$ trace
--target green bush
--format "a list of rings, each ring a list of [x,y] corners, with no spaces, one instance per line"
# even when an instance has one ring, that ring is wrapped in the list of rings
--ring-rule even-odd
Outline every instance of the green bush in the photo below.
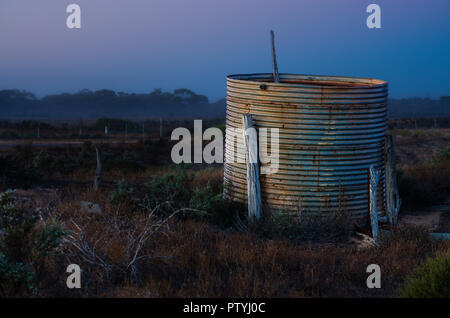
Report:
[[[189,205],[191,208],[206,211],[211,211],[214,207],[222,198],[221,192],[218,194],[213,191],[212,187],[208,184],[203,190],[196,188],[190,200]]]
[[[80,165],[70,148],[63,152],[54,152],[52,153],[46,150],[42,150],[33,158],[32,166],[43,174],[50,176],[57,172],[62,174],[73,173]]]
[[[109,199],[113,204],[117,204],[126,202],[130,202],[133,200],[134,188],[130,187],[126,179],[123,178],[117,182],[116,187],[111,193],[109,197]]]
[[[448,168],[450,165],[450,145],[446,147],[441,149],[431,158],[431,163],[433,167],[442,168]]]
[[[171,202],[172,205],[177,208],[186,207],[191,196],[190,183],[193,177],[192,174],[188,174],[185,169],[177,169],[177,172],[172,174],[167,174],[161,177],[153,176],[152,180],[146,184],[145,206],[152,208],[166,201]]]
[[[10,262],[4,254],[0,252],[0,283],[1,291],[3,297],[8,296],[15,296],[9,291],[12,291],[15,295],[16,291],[25,290],[31,291],[34,290],[33,281],[34,274],[29,264],[25,264],[17,262]]]
[[[200,216],[211,223],[222,228],[228,228],[232,227],[237,217],[244,213],[244,209],[243,205],[232,201],[225,200],[222,195],[222,188],[218,191],[214,191],[214,188],[208,183],[204,189],[196,189],[193,194],[189,202],[189,207],[198,210],[206,212]]]
[[[49,224],[45,224],[37,233],[35,237],[34,246],[33,246],[39,257],[45,257],[54,254],[55,250],[59,247],[62,238],[68,234],[59,224],[55,223],[51,223]]]
[[[450,298],[450,252],[435,258],[430,258],[408,278],[400,291],[400,296],[407,298]]]
[[[169,213],[175,209],[187,209],[185,213],[179,215],[179,217],[186,218],[198,218],[209,222],[223,228],[228,228],[232,226],[236,216],[243,209],[240,204],[234,202],[230,202],[222,198],[222,187],[213,187],[209,183],[203,187],[193,188],[192,184],[194,177],[193,173],[189,173],[185,168],[177,168],[176,172],[171,174],[167,174],[161,177],[153,176],[152,180],[146,184],[145,196],[141,204],[145,209],[149,210],[168,201],[169,205],[162,205],[159,211],[165,213]]]
[[[34,158],[32,164],[33,167],[46,174],[52,174],[54,171],[56,167],[56,158],[49,153],[45,150],[41,150]]]
[[[37,291],[37,282],[36,277],[45,270],[46,259],[55,252],[60,244],[61,240],[66,234],[62,227],[55,223],[51,223],[39,222],[39,218],[38,211],[32,210],[26,210],[18,207],[13,196],[14,191],[7,191],[0,194],[0,227],[1,231],[0,238],[0,294],[5,297],[9,297],[24,296]]]

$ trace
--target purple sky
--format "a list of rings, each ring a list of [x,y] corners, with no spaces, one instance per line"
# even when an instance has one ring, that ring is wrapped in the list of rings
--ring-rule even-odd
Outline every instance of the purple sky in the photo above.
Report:
[[[0,0],[0,89],[17,88],[29,90],[41,96],[49,93],[75,92],[85,88],[94,90],[104,88],[130,92],[149,92],[156,88],[167,90],[186,87],[215,99],[225,96],[225,75],[235,73],[271,72],[269,29],[275,29],[279,72],[355,76],[380,78],[390,82],[391,97],[422,96],[437,97],[450,94],[450,0],[370,0],[145,0]],[[66,26],[66,6],[71,3],[80,4],[82,11],[82,30],[69,30]],[[374,2],[381,6],[382,29],[368,29],[366,25],[366,6]]]

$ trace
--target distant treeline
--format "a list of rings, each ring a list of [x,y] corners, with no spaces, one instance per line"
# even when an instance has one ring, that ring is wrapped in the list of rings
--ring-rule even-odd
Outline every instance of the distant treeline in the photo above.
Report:
[[[172,93],[156,89],[152,92],[147,94],[139,94],[119,92],[104,89],[96,91],[85,90],[72,94],[67,93],[46,96],[40,99],[30,92],[18,90],[0,90],[0,118],[7,119],[90,119],[104,117],[130,118],[156,118],[160,117],[177,119],[182,118],[216,118],[225,116],[225,98],[211,104],[207,97],[196,93],[188,89],[182,88],[176,90]],[[448,99],[435,100],[427,98],[409,98],[407,99],[389,99],[388,116],[392,118],[420,117],[450,117],[450,103]]]
[[[101,90],[95,91],[85,90],[72,94],[66,93],[55,95],[49,95],[39,99],[31,92],[16,90],[0,90],[0,118],[9,119],[21,119],[44,118],[50,119],[63,118],[77,118],[81,119],[105,117],[140,118],[156,118],[160,117],[171,118],[185,118],[200,117],[204,118],[223,117],[225,113],[225,99],[211,104],[206,96],[197,94],[189,89],[180,88],[171,93],[156,89],[148,94],[140,94],[117,92],[110,90]]]

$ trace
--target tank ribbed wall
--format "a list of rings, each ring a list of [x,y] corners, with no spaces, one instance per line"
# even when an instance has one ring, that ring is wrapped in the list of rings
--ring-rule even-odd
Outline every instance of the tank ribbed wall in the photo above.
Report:
[[[379,210],[384,212],[384,140],[387,123],[386,114],[388,90],[387,83],[381,80],[360,78],[280,74],[281,83],[272,83],[272,74],[251,74],[227,76],[227,99],[226,128],[242,128],[242,114],[251,114],[256,128],[279,128],[279,168],[277,173],[260,176],[263,204],[273,209],[281,211],[324,214],[343,209],[349,211],[354,218],[358,219],[368,215],[368,169],[372,164],[383,172],[378,194]],[[224,169],[225,197],[245,203],[247,199],[246,178],[246,163],[238,163],[232,157],[230,134],[226,134],[225,159]],[[246,158],[242,148],[235,147],[236,155],[240,158]],[[242,134],[237,136],[237,143],[243,143]]]

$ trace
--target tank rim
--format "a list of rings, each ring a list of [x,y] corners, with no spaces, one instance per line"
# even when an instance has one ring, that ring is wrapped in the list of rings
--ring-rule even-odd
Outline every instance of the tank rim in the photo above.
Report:
[[[309,74],[280,73],[280,83],[273,83],[273,73],[253,73],[249,74],[232,74],[227,76],[227,81],[230,81],[240,83],[251,83],[260,85],[261,83],[265,83],[276,86],[283,87],[311,87],[334,88],[373,88],[387,86],[388,82],[386,81],[372,78],[341,76],[315,75]]]

